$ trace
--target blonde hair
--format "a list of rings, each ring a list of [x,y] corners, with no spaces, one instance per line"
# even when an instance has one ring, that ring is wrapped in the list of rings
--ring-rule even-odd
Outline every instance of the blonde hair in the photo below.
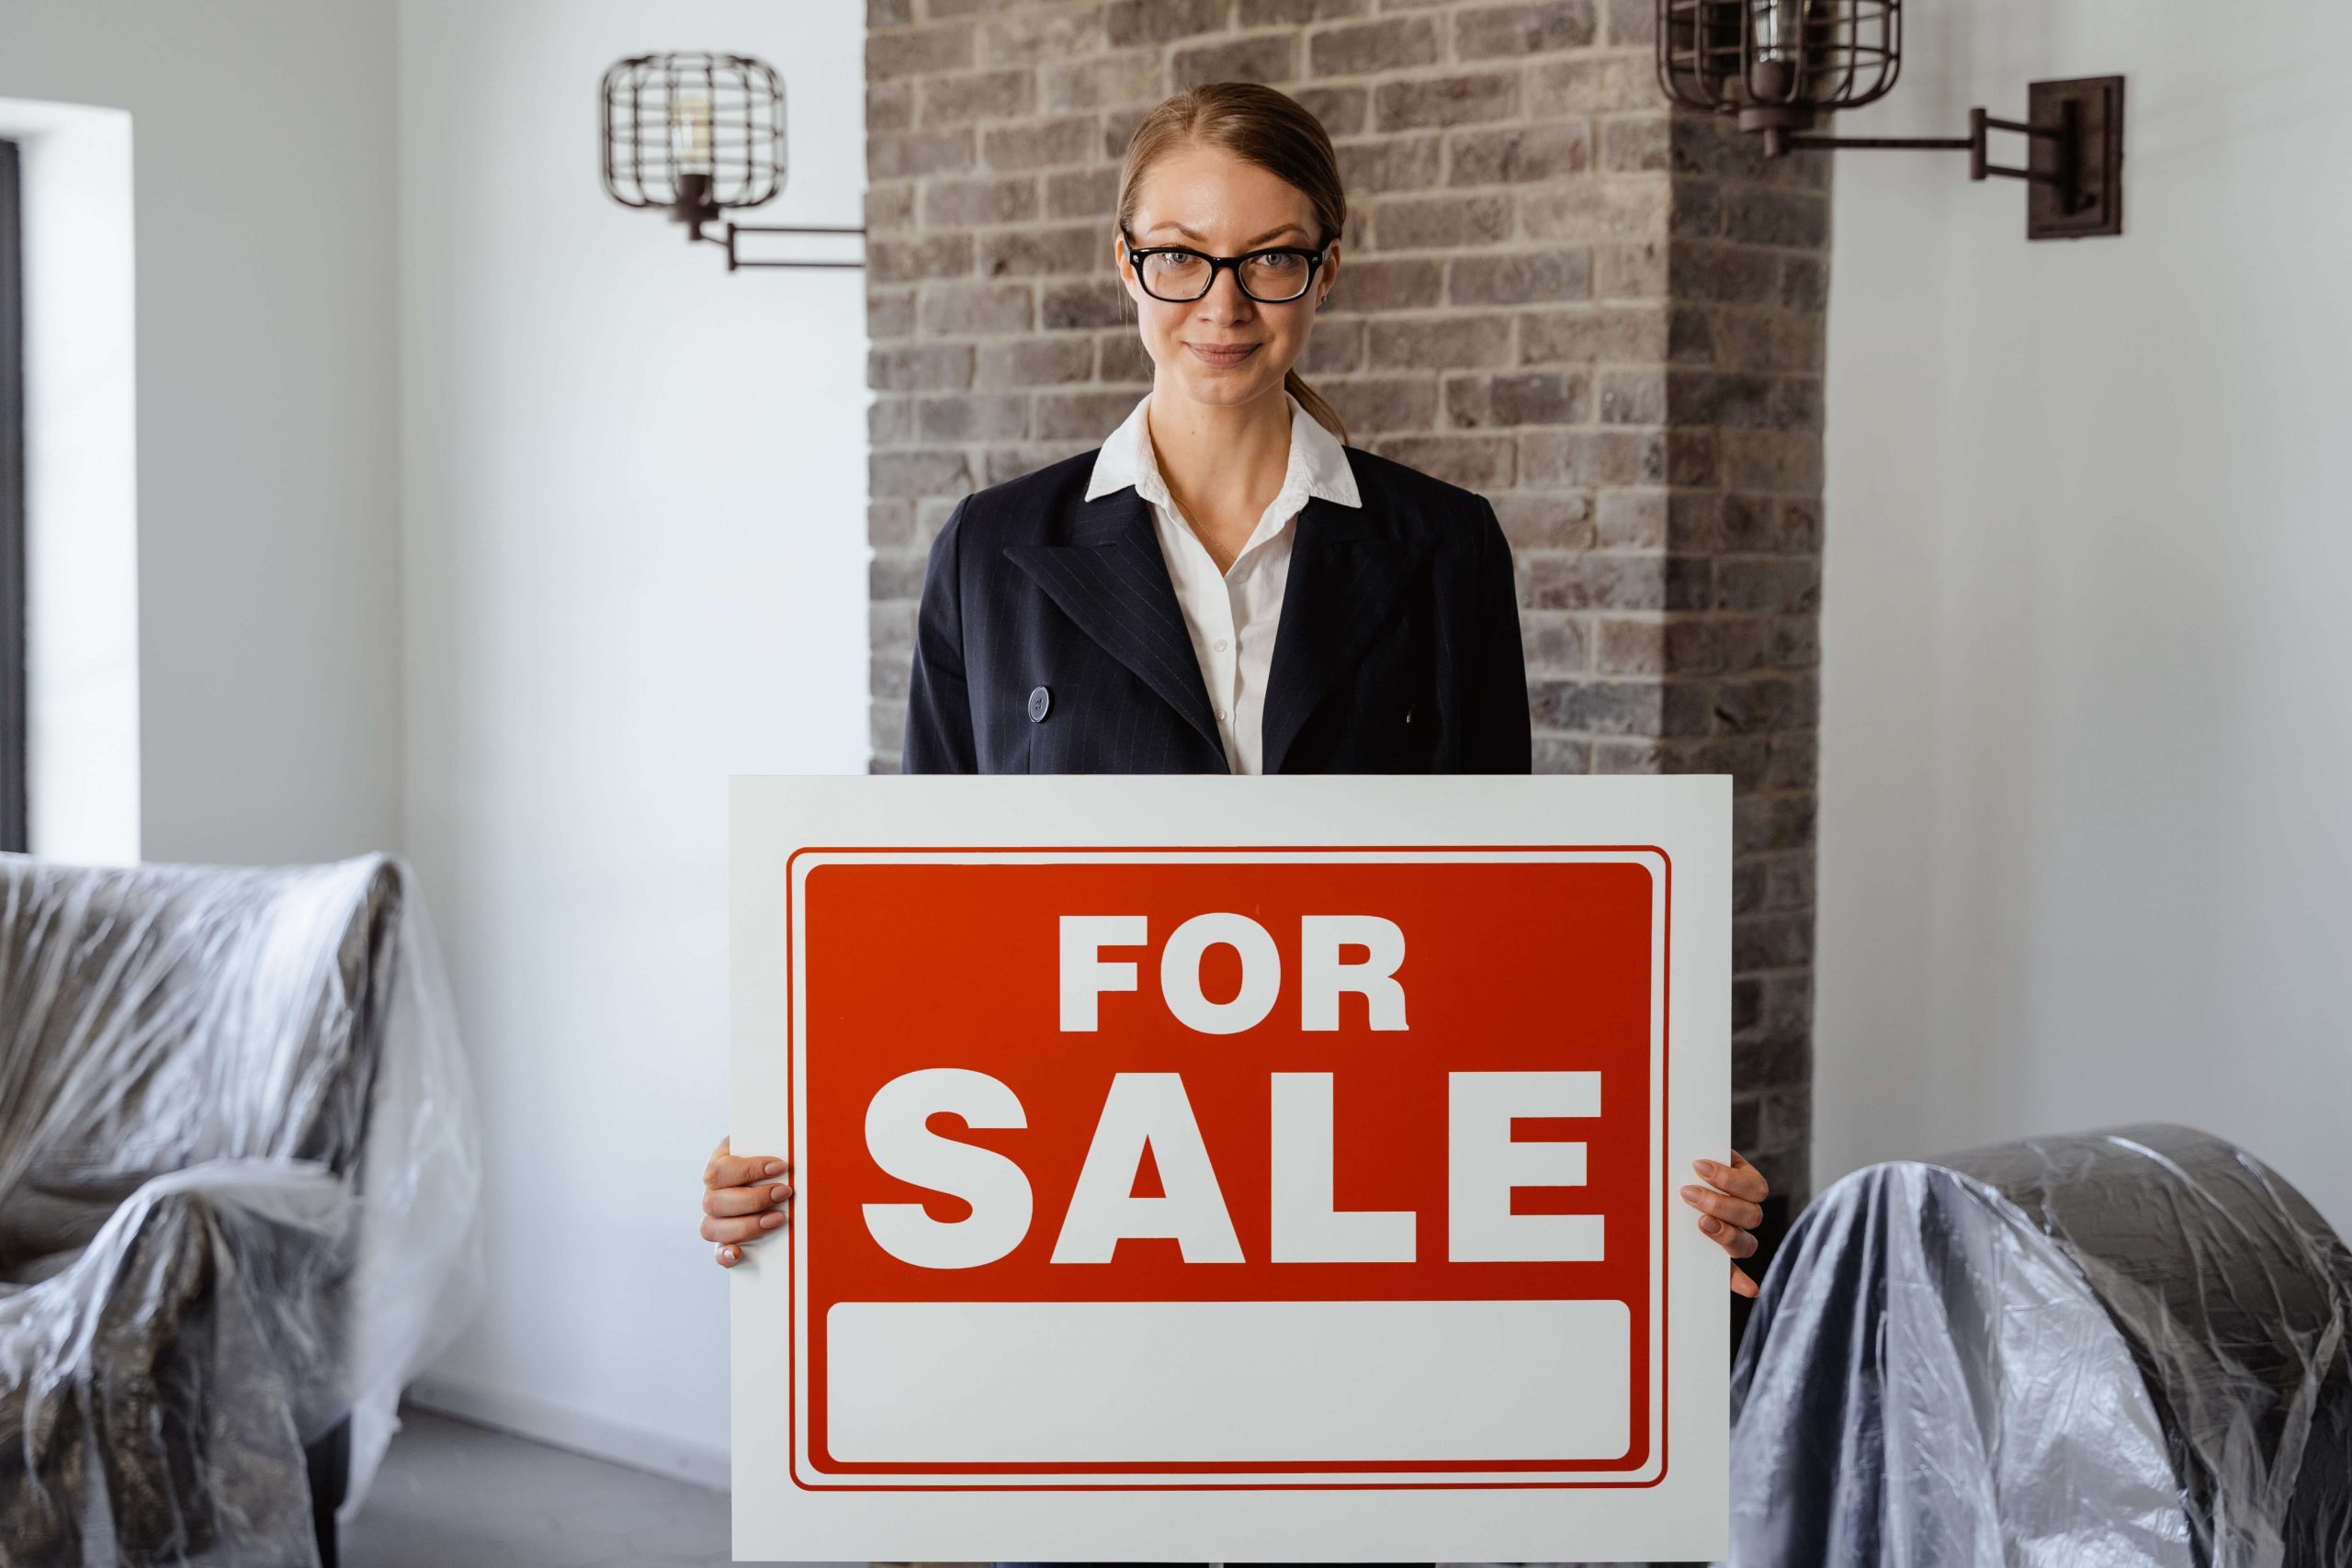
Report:
[[[1161,156],[1190,144],[1213,146],[1277,176],[1309,197],[1319,230],[1317,246],[1327,246],[1341,237],[1346,221],[1346,201],[1336,155],[1327,132],[1312,113],[1285,94],[1261,84],[1234,82],[1204,85],[1165,99],[1140,121],[1126,146],[1115,214],[1123,236],[1132,223],[1143,177]],[[1337,412],[1294,369],[1285,373],[1284,387],[1310,416],[1345,442],[1348,434]]]

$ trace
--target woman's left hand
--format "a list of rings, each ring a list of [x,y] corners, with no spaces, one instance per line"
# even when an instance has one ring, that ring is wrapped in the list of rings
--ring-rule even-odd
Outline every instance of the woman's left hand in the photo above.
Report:
[[[1758,1247],[1753,1232],[1763,1220],[1760,1205],[1770,1190],[1764,1176],[1734,1151],[1728,1167],[1707,1159],[1694,1160],[1693,1168],[1706,1185],[1692,1184],[1680,1189],[1681,1200],[1699,1212],[1699,1227],[1736,1260],[1751,1257]],[[1751,1298],[1758,1294],[1758,1285],[1735,1260],[1731,1267],[1731,1287],[1735,1292]]]

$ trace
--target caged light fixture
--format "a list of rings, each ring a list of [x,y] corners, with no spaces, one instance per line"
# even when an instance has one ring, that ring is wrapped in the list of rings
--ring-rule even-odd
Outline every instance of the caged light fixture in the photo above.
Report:
[[[1823,116],[1874,102],[1893,90],[1901,71],[1904,0],[1657,0],[1657,73],[1666,95],[1682,106],[1736,117],[1740,130],[1758,135],[1767,158],[1806,148],[1949,150],[1969,152],[1971,178],[2010,177],[2028,183],[2028,239],[2090,237],[2122,232],[2121,171],[2124,93],[2121,76],[2033,83],[2029,87],[2029,118],[2022,122],[1993,118],[1982,107],[1971,111],[1970,134],[1963,138],[1845,138],[1808,133]],[[2027,161],[2022,167],[1995,164],[1990,158],[1990,135],[1996,130],[2027,137]]]
[[[663,209],[686,227],[688,239],[721,244],[729,268],[857,268],[863,261],[752,259],[739,254],[739,234],[863,235],[863,227],[743,225],[723,218],[728,211],[757,207],[774,198],[783,187],[786,164],[784,85],[775,69],[753,57],[713,52],[645,54],[620,61],[606,72],[602,83],[603,178],[606,192],[623,206]],[[712,224],[721,225],[720,234],[704,231]]]

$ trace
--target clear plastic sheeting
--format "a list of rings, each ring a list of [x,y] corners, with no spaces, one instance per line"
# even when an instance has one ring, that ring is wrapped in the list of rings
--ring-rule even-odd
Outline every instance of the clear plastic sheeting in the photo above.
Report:
[[[1820,1195],[1792,1229],[1761,1291],[1734,1374],[1733,1562],[1742,1568],[2335,1568],[2352,1563],[2352,1256],[2309,1203],[2259,1162],[2219,1139],[2178,1126],[2139,1126],[1985,1148],[1928,1163],[1886,1164],[1859,1171]]]
[[[349,1449],[345,1515],[356,1507],[393,1429],[401,1386],[465,1320],[479,1288],[479,1145],[472,1098],[436,950],[415,889],[399,863],[382,857],[294,868],[77,868],[0,855],[0,1564],[313,1565],[312,1458]]]

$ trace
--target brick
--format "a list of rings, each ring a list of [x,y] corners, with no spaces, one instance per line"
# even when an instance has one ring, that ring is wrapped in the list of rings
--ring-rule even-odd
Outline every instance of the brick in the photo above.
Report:
[[[944,398],[917,399],[917,419],[924,442],[1013,442],[1031,434],[1028,425],[1028,398],[999,392],[956,392]]]
[[[1048,282],[1041,288],[1039,322],[1046,331],[1092,330],[1133,321],[1133,304],[1116,280],[1107,276],[1094,280]]]
[[[1340,377],[1321,382],[1317,389],[1341,415],[1352,434],[1429,430],[1434,427],[1438,389],[1427,376],[1401,377]]]
[[[877,448],[913,444],[916,427],[913,400],[901,397],[879,397],[868,407],[867,417],[869,445]]]
[[[1082,438],[1096,443],[1114,430],[1132,412],[1137,397],[1131,389],[1119,389],[1039,393],[1035,412],[1036,434],[1042,438]]]
[[[867,170],[869,180],[898,179],[965,170],[973,165],[974,141],[969,129],[940,132],[908,132],[869,137],[867,143]]]
[[[1389,257],[1377,255],[1361,260],[1342,260],[1326,310],[1371,312],[1431,308],[1441,301],[1443,292],[1443,262],[1432,257]]]
[[[1091,114],[1048,118],[1020,124],[989,128],[981,136],[980,150],[985,165],[994,170],[1011,171],[1089,163],[1096,148],[1098,122]]]
[[[915,330],[915,292],[911,289],[877,290],[869,290],[866,305],[868,338],[877,342],[910,337]]]
[[[1295,39],[1289,33],[1272,33],[1176,51],[1170,66],[1169,82],[1172,90],[1182,91],[1207,83],[1239,81],[1271,84],[1288,83],[1297,75]]]
[[[1665,610],[1668,606],[1668,558],[1655,554],[1616,554],[1590,552],[1561,557],[1539,557],[1530,562],[1530,604],[1534,607],[1565,610]]]
[[[1594,246],[1594,294],[1602,299],[1662,299],[1669,292],[1669,248],[1662,242],[1599,245]]]
[[[1510,362],[1511,321],[1505,315],[1453,315],[1373,320],[1367,323],[1367,360],[1374,368],[1443,368],[1501,365]]]
[[[1665,482],[1668,470],[1667,443],[1663,433],[1622,431],[1566,432],[1532,431],[1519,435],[1521,476],[1528,483],[1593,488]]]
[[[970,489],[971,474],[964,455],[951,452],[910,452],[876,455],[869,458],[869,495],[879,498],[964,493]]]
[[[1099,53],[1105,42],[1105,17],[1102,5],[1010,6],[981,23],[978,36],[978,62],[983,65],[1029,65]]]
[[[1362,368],[1364,363],[1363,331],[1361,323],[1345,320],[1326,319],[1314,328],[1296,368],[1302,375],[1316,376],[1349,372]]]
[[[1559,117],[1636,109],[1654,109],[1662,102],[1650,59],[1617,55],[1529,62],[1526,81],[1526,109],[1531,118],[1539,120]]]
[[[1580,373],[1541,372],[1448,377],[1445,388],[1446,423],[1454,428],[1499,427],[1583,423],[1589,417],[1589,380]]]
[[[1084,60],[1040,63],[1040,96],[1045,108],[1054,111],[1099,108],[1109,105],[1136,103],[1154,97],[1162,79],[1156,51],[1142,50]]]
[[[905,25],[912,19],[912,0],[866,0],[866,24],[869,29],[887,28]]]
[[[868,502],[868,542],[876,548],[910,546],[912,536],[912,506],[905,500],[887,500]]]
[[[1585,629],[1579,617],[1561,614],[1532,613],[1521,615],[1521,639],[1526,666],[1530,676],[1553,676],[1580,674],[1588,668]]]
[[[916,182],[905,181],[885,184],[870,184],[863,197],[864,218],[869,235],[891,235],[914,230],[917,226],[915,216]]]
[[[1235,24],[1245,28],[1282,26],[1303,26],[1316,22],[1363,17],[1372,10],[1372,0],[1239,0]]]
[[[1734,489],[1786,493],[1818,494],[1822,486],[1820,436],[1810,432],[1795,433],[1741,431],[1725,433],[1723,441],[1723,481]]]
[[[1594,500],[1589,494],[1573,491],[1544,492],[1517,490],[1489,497],[1507,538],[1516,551],[1548,550],[1587,550],[1596,545]]]
[[[1664,179],[1630,179],[1588,175],[1554,181],[1540,189],[1525,192],[1519,197],[1520,227],[1529,238],[1587,241],[1603,237],[1656,236],[1667,231],[1671,186]]]
[[[1584,299],[1590,293],[1590,256],[1586,251],[1573,249],[1459,256],[1447,266],[1447,298],[1455,304],[1514,304],[1544,303]]]
[[[1410,434],[1385,437],[1376,447],[1380,453],[1442,479],[1476,491],[1505,488],[1512,483],[1516,453],[1512,441],[1507,437]]]
[[[993,277],[1059,275],[1109,268],[1111,258],[1110,238],[1096,225],[1039,229],[992,231],[978,235],[977,249],[978,268],[985,276]]]
[[[1034,319],[1032,290],[1026,284],[970,283],[933,286],[923,291],[921,305],[922,330],[935,336],[983,335],[1030,331]]]
[[[1371,229],[1382,251],[1425,248],[1454,249],[1508,239],[1511,230],[1512,206],[1509,197],[1493,195],[1448,195],[1429,197],[1389,198],[1371,206]]]
[[[865,107],[865,128],[869,134],[907,130],[912,127],[915,97],[912,84],[906,82],[888,83],[877,82],[868,85]]]
[[[910,551],[893,551],[877,554],[868,564],[868,594],[870,600],[919,599],[925,562],[923,555]]]
[[[1671,141],[1673,122],[1661,114],[1642,114],[1609,117],[1600,123],[1600,167],[1611,173],[1668,172],[1672,163]]]
[[[1595,499],[1595,543],[1600,548],[1647,549],[1665,547],[1668,540],[1668,496],[1659,490],[1617,490],[1600,491]]]
[[[1106,14],[1107,40],[1114,47],[1164,42],[1179,38],[1218,30],[1228,24],[1233,0],[1113,0]]]
[[[969,235],[939,235],[918,239],[869,240],[867,247],[867,274],[876,283],[898,283],[969,274],[972,265],[973,247]]]
[[[1655,0],[1601,0],[1606,39],[1612,44],[1634,45],[1648,51],[1655,47],[1656,23]]]
[[[1534,4],[1516,4],[1461,10],[1453,16],[1454,56],[1463,61],[1504,57],[1514,58],[1588,46],[1595,40],[1599,24],[1591,0],[1544,0]]]
[[[1094,361],[1093,346],[1090,339],[1044,337],[983,346],[978,351],[970,374],[970,384],[990,390],[1016,387],[1044,386],[1086,380],[1091,376]]]
[[[1532,773],[1554,774],[1579,774],[1590,772],[1590,742],[1578,738],[1537,734],[1532,739]]]
[[[1448,179],[1453,185],[1479,185],[1555,180],[1588,169],[1591,159],[1590,129],[1587,121],[1570,120],[1533,126],[1457,131],[1449,138]]]
[[[982,474],[984,483],[992,484],[1020,477],[1099,444],[1099,435],[1067,440],[1049,445],[1029,445],[992,447],[983,453]]]
[[[1099,168],[1057,172],[1045,177],[1045,213],[1049,219],[1092,219],[1107,224],[1115,215],[1119,170],[1107,166]]]
[[[1374,123],[1382,130],[1438,127],[1497,121],[1512,117],[1518,110],[1520,78],[1515,72],[1486,71],[1432,78],[1383,83],[1374,90]]]
[[[965,69],[973,64],[975,34],[968,23],[868,32],[865,55],[866,74],[872,80]]]
[[[1659,424],[1667,420],[1669,402],[1667,378],[1649,367],[1606,370],[1600,377],[1598,408],[1599,422],[1608,424]]]
[[[1290,95],[1321,122],[1329,138],[1357,135],[1366,130],[1371,93],[1363,85],[1322,85],[1301,87]]]
[[[1442,56],[1442,36],[1440,20],[1429,16],[1408,16],[1323,28],[1308,36],[1308,58],[1311,73],[1317,76],[1358,74],[1432,63]]]
[[[1388,192],[1430,188],[1438,183],[1442,161],[1442,145],[1438,135],[1434,134],[1398,135],[1340,143],[1335,147],[1345,188],[1355,199]]]
[[[1155,367],[1136,333],[1131,330],[1104,333],[1097,338],[1096,380],[1109,384],[1148,384],[1154,378]]]
[[[1812,248],[1826,248],[1830,239],[1830,207],[1826,196],[1811,191],[1792,191],[1761,187],[1739,187],[1725,194],[1724,234],[1731,240],[1770,245]]]
[[[868,355],[868,386],[878,391],[911,391],[960,389],[971,384],[974,362],[972,349],[967,345],[928,344],[873,348]]]
[[[928,182],[923,191],[922,210],[924,224],[932,229],[956,228],[1019,222],[1035,218],[1038,208],[1037,182],[1033,175]]]
[[[1035,87],[1034,73],[1025,68],[925,78],[920,85],[919,122],[926,129],[943,129],[983,120],[1016,118],[1029,113],[1033,106]]]
[[[1526,313],[1521,319],[1521,363],[1620,361],[1655,362],[1666,352],[1669,315],[1663,305],[1599,304]]]

